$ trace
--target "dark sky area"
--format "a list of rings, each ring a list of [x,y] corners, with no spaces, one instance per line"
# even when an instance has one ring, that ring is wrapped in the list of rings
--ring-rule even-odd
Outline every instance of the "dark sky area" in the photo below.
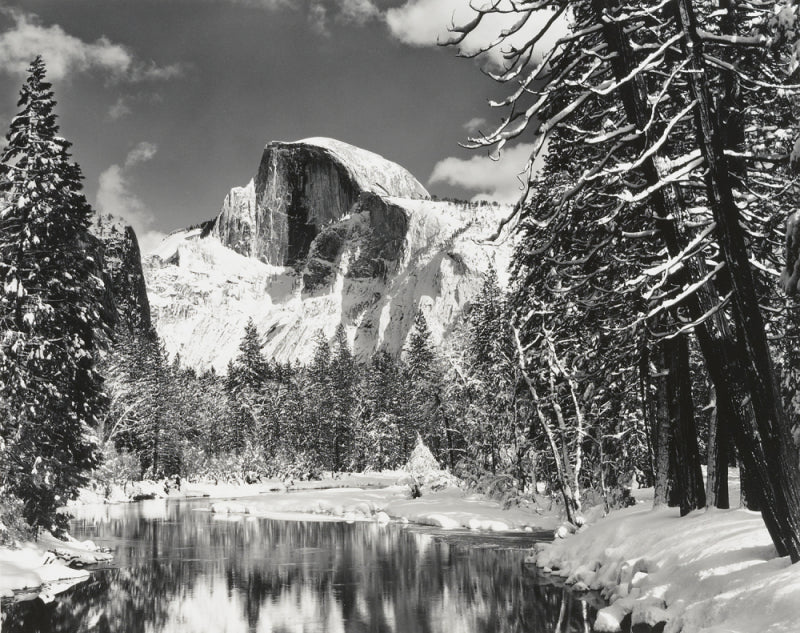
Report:
[[[0,122],[6,131],[28,61],[42,52],[57,96],[62,134],[74,143],[74,156],[85,172],[87,197],[100,209],[126,216],[151,248],[162,233],[213,217],[230,187],[245,184],[254,174],[264,145],[271,140],[294,140],[314,136],[329,136],[369,149],[405,166],[434,193],[469,198],[475,196],[512,200],[518,188],[514,174],[524,166],[525,146],[509,152],[499,166],[481,153],[458,147],[483,119],[498,120],[501,114],[488,108],[487,99],[503,94],[474,61],[457,58],[453,49],[435,47],[435,38],[445,33],[455,0],[337,0],[0,0]]]

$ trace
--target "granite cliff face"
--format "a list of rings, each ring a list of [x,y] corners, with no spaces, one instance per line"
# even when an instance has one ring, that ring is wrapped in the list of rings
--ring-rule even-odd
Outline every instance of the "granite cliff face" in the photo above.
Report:
[[[283,361],[310,361],[315,333],[321,329],[331,337],[340,323],[344,324],[355,353],[363,358],[380,348],[399,354],[419,309],[423,309],[435,339],[447,339],[482,282],[483,275],[491,264],[503,275],[511,252],[511,243],[489,244],[483,242],[508,210],[498,206],[432,201],[421,184],[403,168],[376,155],[331,139],[311,139],[294,143],[268,144],[255,178],[245,187],[231,190],[212,226],[172,234],[146,262],[145,271],[154,323],[170,354],[179,353],[190,366],[223,370],[235,355],[247,320],[252,317],[262,334],[265,355]]]
[[[257,258],[268,265],[293,265],[303,260],[320,228],[346,214],[362,193],[368,192],[414,199],[430,197],[424,187],[405,169],[373,153],[330,139],[314,138],[292,143],[272,142],[265,148],[256,177],[245,188],[234,188],[226,198],[212,232],[223,244],[241,254]]]
[[[131,332],[149,332],[152,327],[150,308],[138,240],[132,227],[124,222],[110,216],[97,216],[89,229],[94,240],[92,245],[94,257],[100,266],[99,273],[103,280],[105,289],[104,298],[104,309],[106,318],[112,323],[115,329],[123,328]]]

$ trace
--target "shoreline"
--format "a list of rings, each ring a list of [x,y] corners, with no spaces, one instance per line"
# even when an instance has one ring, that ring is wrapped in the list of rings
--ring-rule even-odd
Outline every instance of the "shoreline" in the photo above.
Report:
[[[64,541],[56,538],[48,532],[43,532],[35,542],[28,541],[20,544],[18,548],[0,547],[0,601],[10,601],[15,602],[39,598],[46,603],[52,601],[56,595],[89,578],[91,572],[84,567],[110,562],[113,556],[101,551],[90,541],[81,542],[71,538]]]
[[[124,507],[131,503],[142,503],[147,512],[157,516],[159,503],[172,500],[207,501],[207,506],[195,509],[214,513],[221,519],[235,520],[244,516],[279,520],[402,523],[425,525],[447,530],[466,529],[478,532],[516,532],[521,534],[553,531],[561,521],[555,515],[538,513],[532,508],[503,509],[499,503],[479,494],[471,494],[453,486],[436,491],[424,489],[424,494],[416,499],[410,499],[408,485],[398,483],[406,473],[391,471],[382,473],[356,474],[305,482],[294,482],[288,488],[283,482],[272,481],[250,484],[186,482],[179,491],[164,492],[163,482],[136,482],[140,492],[155,495],[152,499],[137,501],[118,497],[106,500],[90,492],[65,509],[84,519],[97,512],[107,516],[116,507]],[[65,561],[84,566],[109,562],[113,556],[97,550],[91,541],[61,540],[44,533],[36,543],[23,543],[17,550],[0,546],[0,596],[3,600],[40,599],[48,603],[57,594],[89,578],[90,571],[70,567]]]
[[[795,633],[800,619],[800,565],[791,565],[788,557],[778,557],[760,514],[742,508],[697,510],[681,518],[677,508],[652,508],[652,492],[639,491],[640,503],[633,507],[614,511],[566,538],[539,545],[527,561],[547,573],[560,577],[576,591],[597,590],[609,605],[599,611],[594,627],[595,633],[618,633],[629,618],[631,625],[664,626],[664,633],[709,633],[723,631],[742,633]],[[732,502],[738,501],[738,490],[732,490]]]

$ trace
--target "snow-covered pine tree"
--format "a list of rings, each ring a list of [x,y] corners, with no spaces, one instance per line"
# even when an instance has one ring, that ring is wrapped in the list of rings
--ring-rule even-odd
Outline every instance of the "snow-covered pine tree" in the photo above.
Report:
[[[25,519],[37,528],[62,528],[67,520],[55,510],[77,495],[89,469],[97,464],[97,444],[92,429],[105,405],[101,378],[95,368],[94,353],[104,341],[106,328],[101,319],[101,280],[96,276],[97,264],[89,253],[88,229],[91,209],[82,192],[82,171],[70,158],[70,143],[58,135],[52,88],[45,80],[45,64],[39,56],[30,65],[18,104],[21,110],[12,120],[0,162],[0,399],[6,406],[0,429],[0,490],[23,499]]]
[[[357,443],[363,452],[363,466],[376,469],[395,468],[407,457],[402,452],[400,433],[401,421],[406,418],[407,402],[407,392],[403,386],[403,378],[398,359],[384,350],[379,350],[373,355],[369,364],[364,370],[361,386],[361,410],[362,418],[358,431]]]
[[[232,422],[229,431],[230,438],[229,449],[241,450],[258,435],[261,422],[261,411],[264,392],[269,370],[269,366],[261,350],[260,335],[252,319],[248,319],[237,357],[229,363],[226,385],[232,416]]]
[[[305,405],[305,420],[303,425],[307,431],[309,456],[319,464],[330,468],[330,455],[326,452],[331,440],[330,433],[329,416],[332,406],[330,379],[329,375],[331,364],[331,349],[327,338],[322,330],[318,330],[315,336],[314,354],[311,363],[305,370],[302,388],[302,395]]]
[[[599,292],[640,292],[649,304],[643,321],[652,326],[660,315],[670,327],[664,334],[673,335],[694,330],[719,402],[730,404],[726,413],[741,458],[759,482],[763,517],[778,551],[800,561],[800,476],[790,422],[782,408],[755,277],[750,257],[754,251],[737,201],[736,178],[745,175],[736,163],[741,158],[764,166],[776,162],[760,149],[792,132],[789,126],[763,126],[749,114],[791,87],[785,82],[797,66],[794,28],[787,30],[788,53],[780,47],[771,21],[794,23],[793,8],[775,2],[774,12],[754,3],[742,2],[730,7],[749,22],[741,36],[712,4],[680,0],[627,3],[612,0],[571,0],[555,8],[546,3],[491,3],[477,10],[475,19],[456,31],[453,43],[460,43],[491,13],[519,13],[519,21],[489,45],[499,50],[540,12],[542,30],[522,44],[503,49],[505,65],[495,78],[514,87],[508,97],[495,104],[511,111],[494,133],[475,139],[476,145],[501,147],[540,121],[536,153],[559,136],[576,149],[576,175],[556,209],[539,225],[560,233],[576,226],[565,222],[561,210],[571,199],[587,220],[609,233],[605,241],[589,242],[556,265],[565,268],[597,259],[603,247],[613,252],[606,262],[622,261],[641,275],[609,276],[610,268],[599,269],[610,284],[582,281],[594,303]],[[764,135],[756,148],[731,164],[723,126],[738,107],[729,108],[721,101],[732,96],[717,78],[732,73],[751,93],[752,109],[737,109],[747,115],[746,130],[755,129]],[[571,16],[571,33],[562,36],[540,65],[529,64],[536,45],[562,14]],[[750,68],[726,63],[723,48],[755,47],[759,61]],[[637,239],[660,238],[670,259],[638,257]],[[535,255],[546,256],[546,248],[529,250]],[[650,226],[641,224],[648,216],[654,220]]]
[[[410,389],[410,404],[406,427],[402,431],[404,454],[410,453],[417,434],[421,435],[424,441],[431,449],[440,461],[453,465],[452,438],[446,437],[443,404],[443,375],[431,341],[431,333],[423,312],[420,308],[415,316],[413,329],[409,335],[405,354],[405,373]]]
[[[332,406],[329,416],[330,431],[332,435],[331,440],[332,461],[334,471],[339,471],[351,465],[354,454],[353,445],[356,407],[357,409],[356,392],[358,377],[357,367],[349,344],[344,326],[340,324],[335,332],[333,353],[330,366],[330,378]]]

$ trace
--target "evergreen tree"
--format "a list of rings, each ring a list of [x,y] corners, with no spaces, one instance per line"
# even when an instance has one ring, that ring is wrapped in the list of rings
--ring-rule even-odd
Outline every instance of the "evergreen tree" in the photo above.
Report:
[[[335,334],[334,341],[335,346],[330,366],[329,375],[332,408],[329,415],[329,421],[331,440],[332,464],[335,471],[343,470],[348,466],[352,466],[353,450],[353,432],[355,423],[357,373],[355,360],[349,346],[344,326],[340,323]]]
[[[96,274],[97,265],[90,254],[88,230],[91,209],[82,193],[82,172],[69,156],[70,143],[58,135],[53,95],[45,78],[45,65],[39,56],[31,65],[17,105],[22,109],[12,121],[0,162],[0,398],[6,410],[0,430],[0,490],[18,496],[24,503],[26,520],[33,526],[49,528],[55,523],[62,527],[66,519],[55,514],[57,508],[76,496],[79,487],[86,481],[86,471],[96,465],[98,452],[92,429],[105,405],[101,378],[95,368],[93,355],[105,337],[100,315],[102,283]]]
[[[357,443],[361,451],[360,458],[360,466],[374,469],[393,468],[400,466],[408,455],[403,455],[400,435],[401,421],[405,419],[407,394],[404,388],[403,376],[397,359],[383,349],[374,354],[368,367],[363,370],[360,392],[362,404],[361,411],[361,418],[357,432]]]
[[[228,393],[232,417],[229,433],[228,448],[235,450],[242,450],[248,442],[252,443],[259,434],[262,423],[262,412],[265,388],[269,370],[269,366],[261,350],[260,335],[251,317],[246,325],[243,337],[239,347],[239,355],[229,363],[226,389]]]
[[[431,340],[431,333],[421,309],[415,315],[414,326],[409,336],[406,353],[406,376],[410,392],[410,412],[407,419],[408,423],[401,433],[404,455],[409,455],[414,445],[415,438],[418,433],[440,462],[445,456],[452,467],[454,458],[452,442],[446,442],[445,434],[443,391],[443,375],[437,360]]]
[[[332,407],[330,381],[329,373],[331,364],[331,351],[329,343],[322,330],[319,330],[315,336],[315,346],[312,361],[306,370],[302,393],[305,404],[305,419],[304,426],[308,435],[308,452],[318,464],[331,468],[330,455],[327,450],[330,445],[330,426],[328,422],[328,417]]]

